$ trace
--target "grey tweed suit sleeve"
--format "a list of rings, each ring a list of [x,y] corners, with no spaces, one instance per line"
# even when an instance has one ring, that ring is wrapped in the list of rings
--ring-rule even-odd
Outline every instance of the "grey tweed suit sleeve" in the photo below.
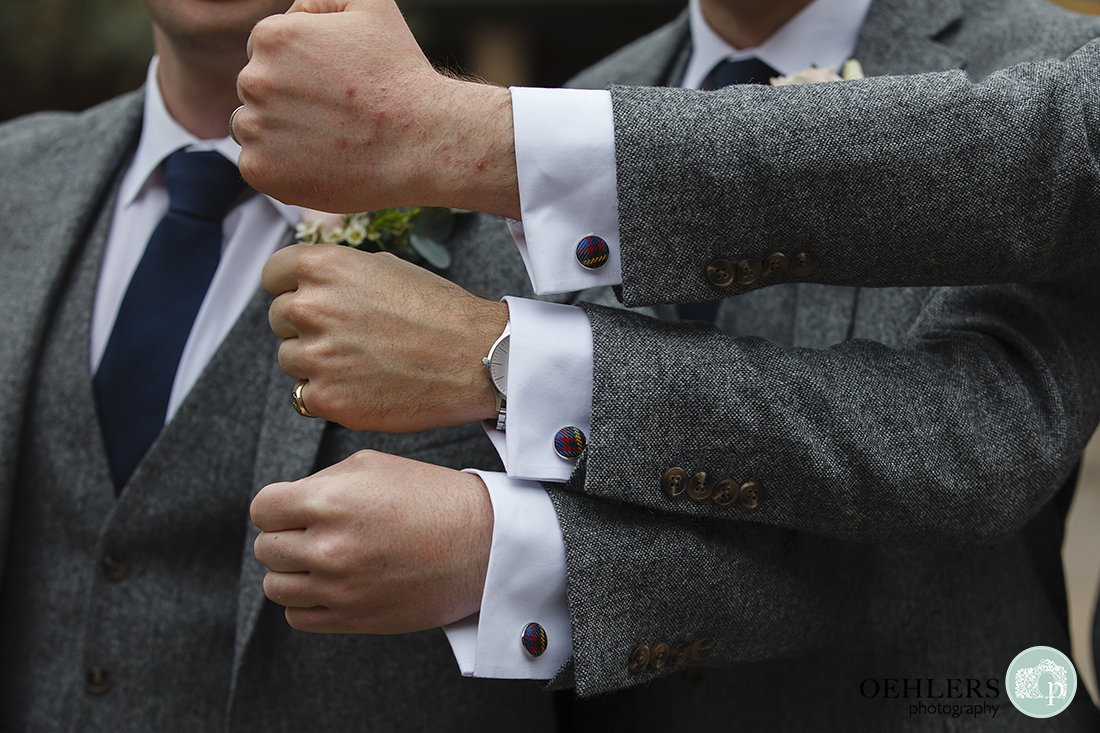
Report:
[[[908,286],[1042,281],[1059,278],[1100,262],[1096,241],[1100,230],[1100,84],[1100,41],[1089,43],[1065,60],[1021,64],[974,83],[961,71],[782,88],[742,87],[712,92],[613,86],[624,302],[629,305],[710,300],[794,280],[790,271],[744,285],[714,286],[705,275],[709,262],[763,259],[773,252],[812,254],[818,262],[808,281],[835,284]],[[1080,20],[1079,28],[1094,34],[1093,21]]]
[[[840,539],[916,547],[950,548],[992,545],[1014,534],[1041,508],[1073,468],[1100,416],[1100,330],[1091,316],[1096,300],[1058,286],[1016,286],[858,291],[852,339],[826,348],[784,347],[757,337],[733,337],[699,322],[663,323],[628,312],[588,307],[594,330],[595,366],[592,425],[585,464],[568,486],[596,496],[689,516],[767,524]],[[665,497],[660,488],[661,473],[673,466],[723,479],[762,483],[766,497],[756,509]]]
[[[878,545],[947,550],[996,545],[1015,536],[1061,487],[1098,421],[1100,373],[1100,329],[1082,318],[1097,303],[1062,287],[1020,286],[858,291],[850,340],[824,348],[782,346],[757,337],[731,337],[704,323],[662,322],[621,310],[586,305],[594,329],[595,377],[590,441],[577,470],[564,489],[551,492],[566,541],[576,685],[582,695],[626,686],[674,671],[649,668],[640,676],[630,675],[626,662],[634,643],[716,641],[707,666],[801,654],[840,637],[862,616]],[[664,496],[660,476],[669,467],[763,485],[766,494],[756,509]],[[835,290],[808,284],[789,288],[816,289],[823,306]]]

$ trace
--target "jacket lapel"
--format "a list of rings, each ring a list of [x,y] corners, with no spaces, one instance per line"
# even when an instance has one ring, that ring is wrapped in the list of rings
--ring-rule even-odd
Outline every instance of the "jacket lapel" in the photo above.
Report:
[[[7,398],[0,400],[0,568],[7,543],[7,528],[19,451],[19,441],[25,416],[26,400],[44,338],[64,281],[108,198],[120,170],[134,147],[140,130],[143,94],[136,92],[84,113],[92,124],[58,125],[62,135],[72,129],[72,137],[59,136],[47,150],[17,151],[32,158],[48,156],[50,168],[35,173],[35,190],[13,189],[5,192],[0,210],[0,221],[5,221],[7,239],[0,248],[0,302],[6,315],[0,322],[0,378]]]
[[[948,46],[938,40],[963,19],[962,0],[939,0],[932,2],[917,0],[873,0],[852,56],[860,62],[868,76],[927,73],[965,67],[967,58],[959,49]]]

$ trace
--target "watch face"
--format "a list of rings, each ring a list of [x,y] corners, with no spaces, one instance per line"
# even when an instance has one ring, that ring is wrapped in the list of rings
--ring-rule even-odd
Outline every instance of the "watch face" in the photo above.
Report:
[[[507,394],[508,351],[509,345],[509,338],[505,337],[497,343],[490,356],[488,366],[490,377],[497,390],[503,395]]]

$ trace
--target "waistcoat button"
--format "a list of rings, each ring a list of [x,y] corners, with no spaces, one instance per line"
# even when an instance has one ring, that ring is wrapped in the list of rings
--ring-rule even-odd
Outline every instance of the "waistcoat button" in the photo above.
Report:
[[[86,677],[86,685],[89,692],[97,695],[106,693],[110,689],[112,684],[110,676],[108,672],[100,668],[92,668],[88,673]]]
[[[128,573],[128,565],[124,559],[115,557],[110,555],[105,555],[102,561],[104,571],[107,578],[112,581],[119,581],[126,577]]]

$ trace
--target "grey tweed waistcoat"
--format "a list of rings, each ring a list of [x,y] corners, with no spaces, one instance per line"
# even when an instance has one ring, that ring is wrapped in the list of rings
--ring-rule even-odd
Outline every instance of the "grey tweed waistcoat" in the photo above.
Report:
[[[229,338],[119,497],[112,486],[96,412],[89,369],[89,321],[102,251],[113,206],[107,206],[67,284],[41,354],[24,430],[10,545],[0,601],[0,730],[61,730],[116,730],[150,731],[217,730],[223,726],[232,669],[240,566],[260,414],[269,368],[256,374],[249,366],[265,364],[271,353],[247,338]],[[237,409],[204,415],[217,386],[222,409],[226,380],[232,380]],[[106,670],[110,685],[88,685],[88,674],[95,668]],[[206,421],[203,431],[174,429],[179,422],[192,425]],[[263,304],[257,300],[250,308],[263,315]]]

